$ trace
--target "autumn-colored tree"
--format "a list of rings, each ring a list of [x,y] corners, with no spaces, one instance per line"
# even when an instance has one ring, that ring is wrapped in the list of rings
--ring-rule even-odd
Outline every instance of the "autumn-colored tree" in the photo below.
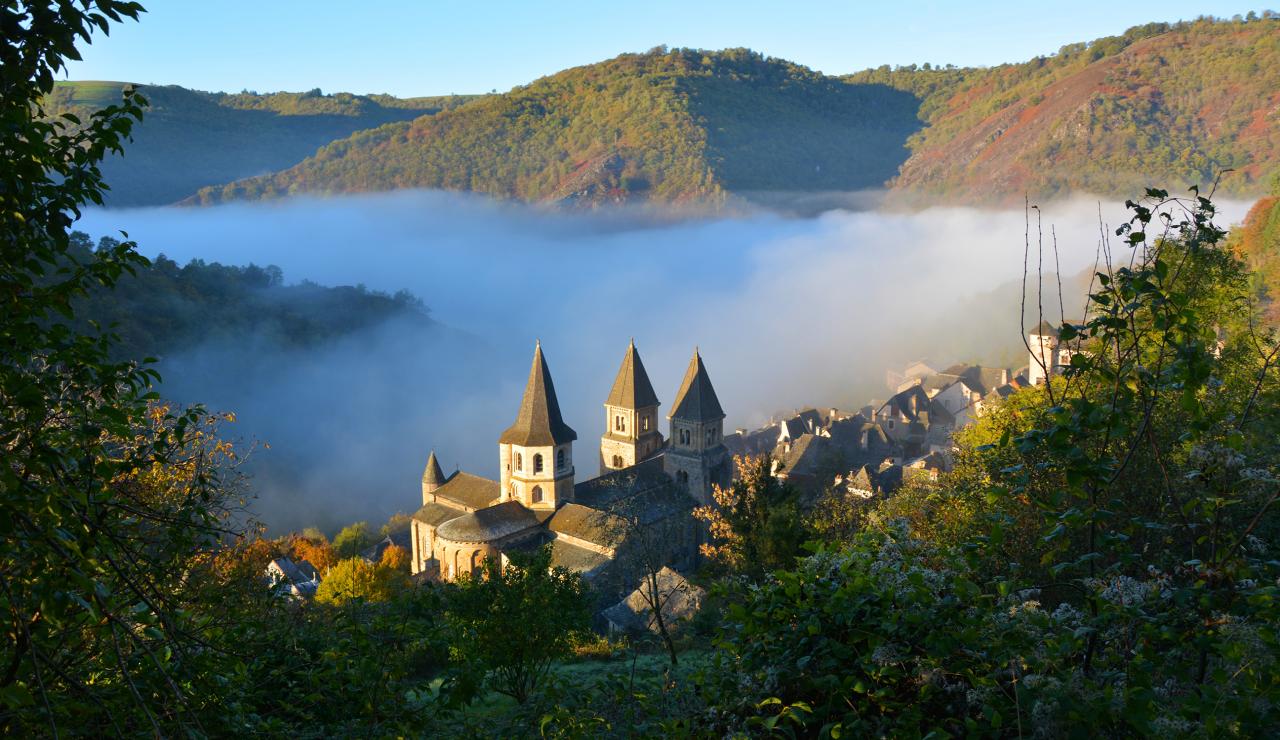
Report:
[[[360,557],[343,560],[333,567],[322,581],[317,591],[316,601],[325,604],[342,604],[350,601],[359,600],[369,602],[379,602],[388,600],[392,594],[378,567]]]
[[[322,538],[318,540],[302,537],[292,539],[291,545],[290,556],[295,562],[304,560],[313,565],[322,575],[338,562],[338,558],[332,546]]]
[[[694,509],[694,516],[707,523],[713,541],[702,544],[701,553],[722,567],[754,577],[772,570],[791,566],[808,535],[798,504],[799,492],[790,484],[780,480],[772,473],[772,458],[768,454],[757,457],[735,457],[735,466],[741,476],[728,487],[716,486],[713,491],[714,504]]]
[[[385,548],[383,552],[379,563],[379,567],[397,571],[409,572],[409,553],[405,548],[392,544]]]

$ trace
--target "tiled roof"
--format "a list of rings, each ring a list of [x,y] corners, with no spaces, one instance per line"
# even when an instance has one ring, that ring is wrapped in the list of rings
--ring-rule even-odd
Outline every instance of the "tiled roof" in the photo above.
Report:
[[[500,443],[527,446],[550,446],[564,443],[577,439],[576,432],[563,421],[553,383],[539,343],[536,347],[533,362],[519,412],[515,423],[504,432],[499,439]]]

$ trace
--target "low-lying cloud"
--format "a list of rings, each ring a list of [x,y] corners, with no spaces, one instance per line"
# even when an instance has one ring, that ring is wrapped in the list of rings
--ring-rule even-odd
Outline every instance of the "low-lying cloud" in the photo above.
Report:
[[[574,215],[437,192],[399,193],[193,208],[90,211],[77,226],[97,237],[126,229],[145,254],[237,264],[279,264],[289,282],[307,279],[326,285],[358,284],[389,291],[408,289],[425,300],[440,327],[393,322],[317,349],[285,351],[248,336],[242,342],[210,344],[162,361],[166,396],[238,413],[235,435],[267,442],[254,465],[259,511],[274,530],[335,525],[417,507],[420,468],[433,447],[445,465],[495,476],[497,436],[515,417],[535,338],[542,340],[566,419],[580,434],[575,458],[580,477],[594,474],[604,401],[629,338],[634,336],[661,400],[670,403],[695,344],[700,348],[732,426],[757,426],[778,411],[809,404],[855,408],[884,393],[884,371],[907,360],[1015,362],[1020,358],[1017,292],[997,291],[1022,277],[1026,223],[1023,212],[943,207],[912,213],[834,210],[806,220],[765,213],[728,218],[670,221],[633,211]],[[1045,235],[1055,224],[1061,273],[1070,275],[1092,266],[1099,238],[1098,202],[1084,199],[1045,207]],[[1101,217],[1111,227],[1126,218],[1122,209],[1104,202]],[[1241,218],[1248,204],[1226,203],[1222,223]],[[1046,300],[1046,313],[1057,319],[1057,294]]]

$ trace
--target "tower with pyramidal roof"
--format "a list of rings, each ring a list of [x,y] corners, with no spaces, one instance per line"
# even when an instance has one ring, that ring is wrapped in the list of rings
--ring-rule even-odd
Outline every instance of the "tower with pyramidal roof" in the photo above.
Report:
[[[712,504],[712,490],[715,485],[728,485],[731,475],[729,455],[723,444],[723,421],[725,416],[699,352],[695,350],[668,417],[670,421],[670,441],[663,458],[665,471],[679,484],[686,486],[689,493],[702,505]]]
[[[658,426],[658,408],[660,404],[635,345],[633,339],[628,347],[615,381],[605,402],[606,424],[600,447],[600,475],[632,466],[660,452],[664,441]]]
[[[539,342],[535,348],[533,363],[516,421],[500,436],[500,501],[515,500],[530,509],[554,509],[573,500],[574,474],[572,443],[577,437],[576,432],[563,421],[551,376]]]

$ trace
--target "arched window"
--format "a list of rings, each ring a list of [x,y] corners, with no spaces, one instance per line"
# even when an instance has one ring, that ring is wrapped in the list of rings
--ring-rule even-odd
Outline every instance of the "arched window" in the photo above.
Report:
[[[618,455],[614,455],[612,459],[614,468],[619,469],[623,467],[623,461],[622,457]]]
[[[539,473],[543,471],[543,459],[541,454],[535,454],[533,458],[533,473]]]
[[[687,471],[677,471],[676,478],[679,483],[687,485],[689,477]]]
[[[516,453],[515,458],[516,459],[515,466],[517,471],[522,472],[523,470],[523,466],[522,453]]]
[[[650,426],[650,420],[648,416],[644,416],[641,420],[641,427],[642,431],[648,431]]]
[[[471,555],[471,573],[479,573],[481,562],[481,552],[478,550],[474,550]]]
[[[556,454],[557,464],[557,469],[562,469],[566,466],[565,449],[559,449]]]
[[[625,432],[626,430],[625,416],[621,415],[615,415],[615,431]]]
[[[543,492],[541,486],[536,486],[532,489],[531,498],[532,503],[540,503],[543,499]]]

